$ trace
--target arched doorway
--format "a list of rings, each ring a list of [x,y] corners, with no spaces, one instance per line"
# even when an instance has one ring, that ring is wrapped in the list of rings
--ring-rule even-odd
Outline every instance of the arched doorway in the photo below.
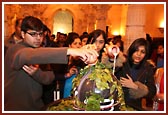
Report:
[[[68,34],[68,33],[73,31],[73,17],[70,11],[66,10],[59,10],[54,16],[53,31],[54,35],[55,34],[58,32],[59,32],[63,33]]]

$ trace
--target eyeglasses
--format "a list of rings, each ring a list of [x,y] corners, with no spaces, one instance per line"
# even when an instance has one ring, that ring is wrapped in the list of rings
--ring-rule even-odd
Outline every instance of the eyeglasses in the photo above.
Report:
[[[41,37],[43,37],[43,32],[38,33],[36,32],[29,32],[31,33],[27,32],[25,33],[27,33],[33,37],[38,37],[38,35]]]

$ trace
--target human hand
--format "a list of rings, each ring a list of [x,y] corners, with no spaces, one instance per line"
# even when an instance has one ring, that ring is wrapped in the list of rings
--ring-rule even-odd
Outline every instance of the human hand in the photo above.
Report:
[[[106,55],[110,56],[109,57],[113,59],[114,57],[113,53],[112,55],[109,55],[108,52],[108,48],[112,46],[113,44],[111,41],[109,44],[105,44],[105,48],[103,48],[104,51]]]
[[[110,58],[112,59],[119,54],[120,50],[118,46],[113,44],[111,41],[110,44],[106,44],[104,50],[105,52],[109,57]]]
[[[90,48],[92,47],[84,46],[86,47],[78,48],[68,48],[67,55],[76,56],[78,56],[83,62],[84,60],[84,63],[88,64],[95,63],[97,60],[98,54],[96,50],[95,51],[94,47]]]
[[[68,78],[75,74],[78,74],[78,69],[74,66],[70,68],[68,73],[66,73],[66,77]]]
[[[88,57],[89,59],[90,60],[86,63],[90,65],[95,65],[97,63],[98,59],[97,60],[98,55],[96,58],[92,55]],[[88,44],[82,47],[82,48],[90,50],[96,50],[97,52],[97,48],[95,44]]]
[[[120,82],[123,87],[132,88],[133,89],[137,89],[138,87],[133,81],[131,77],[127,74],[125,75],[129,78],[128,79],[123,77],[120,78]]]
[[[28,74],[32,76],[38,69],[39,67],[39,65],[31,65],[27,66],[29,65],[25,65],[22,67],[24,71],[28,73]]]
[[[96,51],[97,48],[95,44],[89,44],[82,46],[82,48],[89,49],[95,49]]]
[[[78,69],[74,66],[72,67],[71,67],[69,71],[71,75],[76,74],[78,74]]]

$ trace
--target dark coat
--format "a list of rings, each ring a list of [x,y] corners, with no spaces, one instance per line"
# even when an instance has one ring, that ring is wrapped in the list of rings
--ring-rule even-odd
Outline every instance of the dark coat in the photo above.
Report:
[[[14,44],[16,44],[23,41],[23,39],[21,39],[17,41],[16,42],[14,38],[15,36],[15,32],[8,38],[10,39],[6,39],[4,43],[4,57],[8,48],[9,47]]]
[[[35,110],[40,110],[40,108],[44,106],[44,105],[41,98],[42,94],[42,84],[48,84],[52,82],[55,76],[53,72],[51,71],[47,73],[39,69],[33,76],[30,76],[22,69],[23,65],[35,64],[64,63],[66,64],[68,62],[67,53],[67,48],[32,48],[27,45],[23,43],[19,43],[12,46],[8,48],[8,49],[5,56],[4,69],[4,110],[23,111],[28,110],[26,111]]]
[[[136,77],[132,78],[134,82],[137,86],[138,84],[138,90],[135,90],[123,87],[125,101],[126,103],[126,105],[130,106],[137,110],[143,110],[142,107],[142,102],[141,104],[142,98],[147,97],[152,99],[155,95],[156,93],[156,89],[154,79],[155,67],[147,62],[145,64],[141,65],[141,67],[136,71],[137,73]],[[118,71],[115,74],[119,80],[121,76],[127,78],[126,74],[127,74],[131,76],[132,74],[130,65],[127,63],[125,63],[123,67]]]

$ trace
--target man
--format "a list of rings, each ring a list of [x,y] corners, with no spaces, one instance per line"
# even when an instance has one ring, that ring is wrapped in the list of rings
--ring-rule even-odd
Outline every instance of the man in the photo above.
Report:
[[[5,54],[7,49],[10,45],[15,44],[16,44],[22,41],[23,40],[21,36],[21,28],[22,18],[18,18],[15,23],[15,32],[13,32],[9,39],[5,40]]]
[[[4,66],[5,64],[4,71],[5,69],[4,76],[4,107],[5,111],[34,111],[41,110],[41,109],[44,105],[44,104],[41,98],[42,94],[42,84],[50,84],[54,78],[54,74],[52,71],[44,72],[39,68],[38,68],[37,64],[61,63],[66,64],[68,61],[68,55],[77,56],[87,64],[90,60],[90,56],[94,56],[96,59],[98,55],[94,48],[90,50],[83,48],[79,49],[71,48],[63,47],[65,48],[44,48],[40,47],[41,44],[43,40],[43,34],[44,24],[37,18],[32,16],[28,16],[23,19],[21,26],[21,33],[23,40],[23,41],[8,48],[7,53],[6,51]]]

